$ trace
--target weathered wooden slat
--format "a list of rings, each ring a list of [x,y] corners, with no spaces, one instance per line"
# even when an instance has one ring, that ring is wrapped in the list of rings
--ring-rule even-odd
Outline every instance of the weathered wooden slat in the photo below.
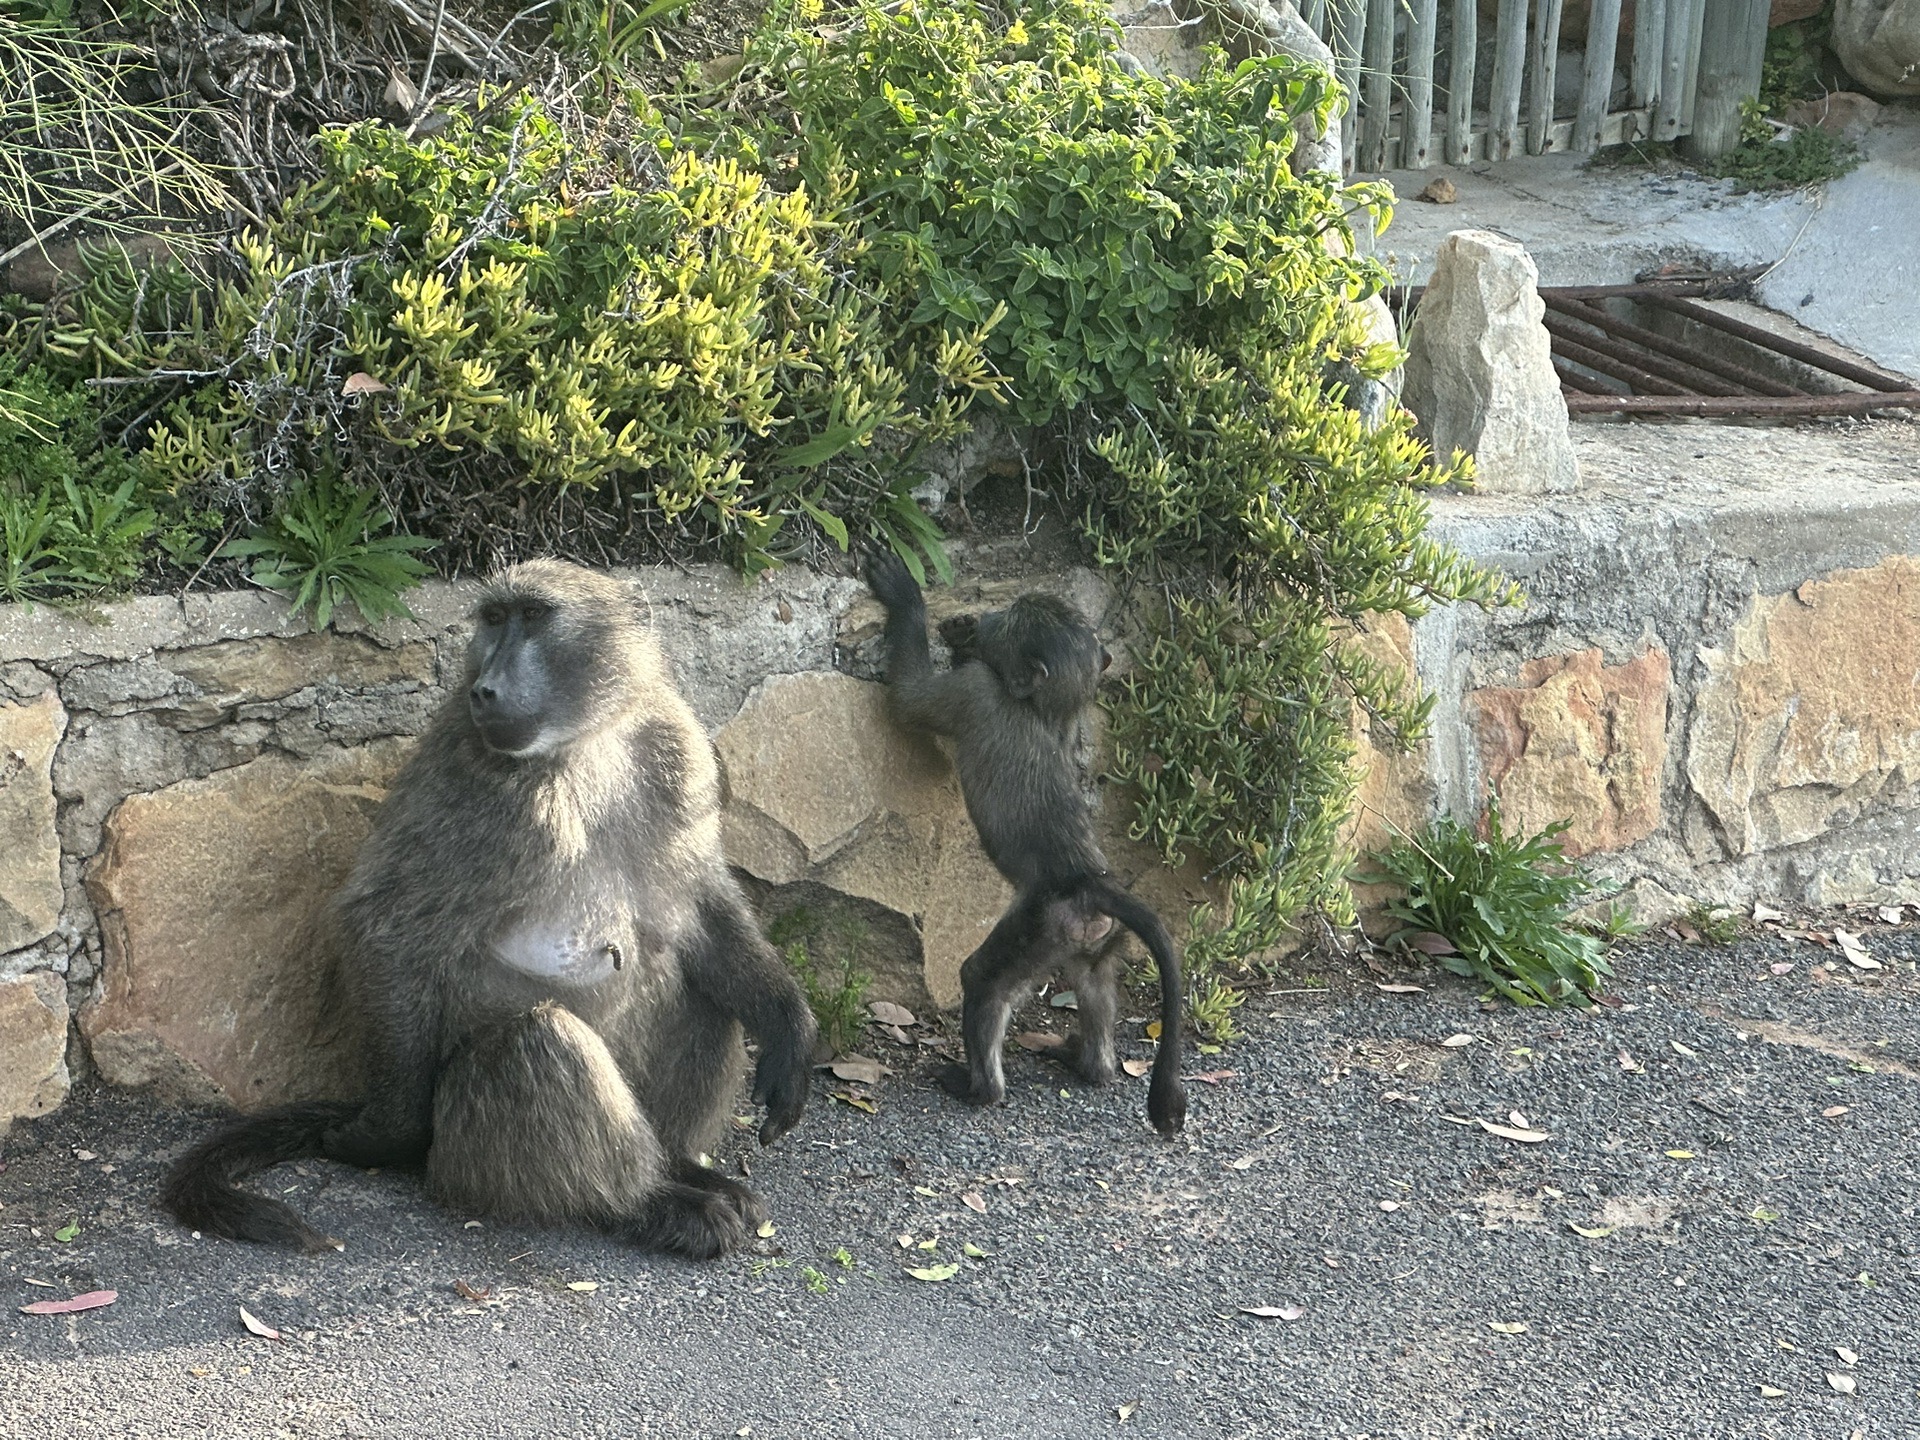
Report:
[[[1690,134],[1693,125],[1697,98],[1707,0],[1690,0],[1690,28],[1687,52],[1683,69],[1684,87],[1680,110],[1681,134]],[[1717,5],[1726,0],[1714,0]]]
[[[1635,107],[1649,108],[1656,104],[1659,94],[1666,19],[1666,0],[1636,0],[1631,63],[1631,102]]]
[[[1655,108],[1652,139],[1663,142],[1675,139],[1683,129],[1682,108],[1686,90],[1686,65],[1691,46],[1693,9],[1701,0],[1667,0],[1659,82],[1659,95]]]
[[[1590,153],[1599,148],[1601,124],[1606,114],[1613,80],[1621,0],[1594,0],[1590,13],[1585,49],[1582,87],[1572,144],[1574,151]]]
[[[1361,103],[1360,86],[1360,59],[1365,32],[1368,0],[1330,0],[1329,43],[1334,53],[1336,76],[1347,96],[1347,104],[1341,118],[1341,133],[1343,168],[1350,171],[1354,165],[1357,112]]]
[[[1530,112],[1527,136],[1528,154],[1541,154],[1546,148],[1554,117],[1554,96],[1563,0],[1537,0],[1531,74]]]
[[[1526,59],[1527,21],[1527,0],[1499,0],[1496,22],[1497,29],[1493,79],[1490,98],[1490,125],[1489,158],[1495,160],[1510,158],[1518,147],[1522,82]]]
[[[1392,104],[1396,0],[1367,0],[1366,27],[1362,53],[1364,98],[1360,115],[1356,168],[1371,173],[1393,168],[1396,158],[1389,141]]]
[[[1684,149],[1693,158],[1712,161],[1726,155],[1738,145],[1742,122],[1741,105],[1759,94],[1769,20],[1769,0],[1713,0],[1705,9],[1694,105]]]
[[[1401,167],[1411,169],[1427,169],[1433,161],[1432,144],[1435,53],[1437,35],[1437,0],[1412,0],[1407,46],[1406,100],[1400,157]]]
[[[1474,138],[1472,107],[1476,65],[1478,12],[1476,0],[1454,0],[1452,33],[1448,73],[1448,120],[1444,154],[1448,164],[1466,165],[1473,158]]]

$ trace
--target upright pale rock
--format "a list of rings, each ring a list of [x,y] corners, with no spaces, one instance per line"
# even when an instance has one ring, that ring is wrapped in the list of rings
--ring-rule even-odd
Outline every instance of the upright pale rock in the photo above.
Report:
[[[1831,27],[1831,42],[1845,68],[1865,90],[1885,98],[1920,96],[1920,0],[1836,0]]]
[[[1552,361],[1534,264],[1522,246],[1485,231],[1459,231],[1443,241],[1412,329],[1402,399],[1419,419],[1421,431],[1442,460],[1458,448],[1474,455],[1480,488],[1495,493],[1565,492],[1578,487],[1578,468],[1568,429],[1567,411]]]

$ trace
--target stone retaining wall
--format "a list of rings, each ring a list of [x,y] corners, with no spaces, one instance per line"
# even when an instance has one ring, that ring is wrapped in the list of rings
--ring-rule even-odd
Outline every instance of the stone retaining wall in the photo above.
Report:
[[[1920,900],[1920,426],[1788,431],[1698,426],[1577,427],[1583,490],[1549,497],[1441,497],[1435,533],[1518,576],[1530,593],[1525,609],[1488,616],[1462,608],[1380,627],[1366,642],[1406,657],[1438,699],[1433,736],[1416,757],[1372,756],[1355,833],[1363,845],[1416,826],[1438,807],[1473,815],[1496,785],[1515,824],[1571,818],[1570,847],[1623,884],[1649,919],[1699,901]],[[52,1109],[88,1064],[110,1081],[249,1106],[350,1088],[354,1059],[304,928],[313,903],[343,876],[393,770],[459,670],[471,586],[431,584],[411,598],[416,620],[314,634],[265,594],[142,598],[86,611],[0,607],[0,1122]],[[956,1003],[958,963],[997,917],[1007,892],[980,852],[943,756],[888,726],[875,683],[880,612],[855,581],[786,571],[750,587],[720,569],[659,568],[636,575],[684,691],[713,736],[729,781],[726,842],[767,914],[824,899],[856,910],[877,995],[917,1005]],[[1084,569],[1036,574],[1016,541],[964,554],[961,582],[930,597],[935,615],[991,606],[1034,584],[1061,591],[1111,626],[1109,591]],[[1196,874],[1170,873],[1124,837],[1124,804],[1102,806],[1115,866],[1174,921],[1204,892]]]

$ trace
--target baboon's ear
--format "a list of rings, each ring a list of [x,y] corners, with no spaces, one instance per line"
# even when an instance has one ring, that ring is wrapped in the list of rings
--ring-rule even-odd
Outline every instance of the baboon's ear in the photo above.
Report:
[[[1050,673],[1046,663],[1037,659],[1028,659],[1024,673],[1012,677],[1008,683],[1009,694],[1018,699],[1031,699],[1036,691],[1047,679]]]

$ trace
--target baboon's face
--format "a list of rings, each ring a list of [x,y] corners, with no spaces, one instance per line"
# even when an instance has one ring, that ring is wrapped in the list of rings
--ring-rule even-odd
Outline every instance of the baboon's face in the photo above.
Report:
[[[619,631],[626,618],[622,604],[600,595],[574,593],[579,585],[566,583],[573,568],[544,563],[516,568],[488,587],[476,612],[476,629],[468,652],[469,711],[477,732],[489,750],[517,759],[554,753],[598,726],[616,709],[630,675],[623,661]]]
[[[1072,606],[1052,596],[1032,594],[1020,597],[1005,610],[981,615],[975,631],[975,653],[997,673],[1010,696],[1029,701],[1048,718],[1068,718],[1093,702],[1100,676],[1112,661],[1093,630]]]

